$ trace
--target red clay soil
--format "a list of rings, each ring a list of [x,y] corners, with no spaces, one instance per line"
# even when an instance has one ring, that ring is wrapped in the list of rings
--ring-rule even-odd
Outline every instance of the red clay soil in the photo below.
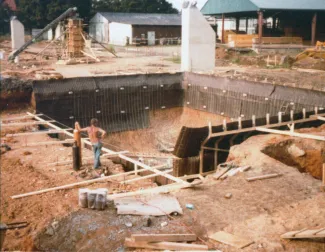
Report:
[[[109,147],[119,150],[126,150],[134,152],[150,153],[159,152],[157,147],[160,141],[168,143],[172,146],[176,143],[177,138],[181,130],[182,126],[193,127],[206,127],[210,121],[214,125],[220,125],[225,117],[202,111],[194,110],[186,107],[184,108],[175,108],[150,112],[150,124],[149,128],[139,130],[115,133],[109,134],[105,140],[109,145]]]

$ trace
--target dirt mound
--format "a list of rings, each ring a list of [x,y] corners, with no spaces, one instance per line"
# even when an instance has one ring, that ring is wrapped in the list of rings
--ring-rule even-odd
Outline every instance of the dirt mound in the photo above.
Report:
[[[293,139],[280,140],[267,146],[263,149],[261,151],[267,155],[287,165],[295,167],[301,172],[307,172],[317,179],[322,179],[322,166],[325,161],[325,143],[311,140],[303,139]]]
[[[309,57],[306,58],[301,60],[300,60],[294,63],[294,66],[297,67],[305,69],[312,69],[321,70],[325,70],[325,61],[324,59],[320,59]]]
[[[167,216],[157,217],[150,217],[151,221],[150,227],[146,226],[146,216],[117,215],[113,204],[111,204],[105,211],[97,211],[86,209],[79,210],[62,219],[56,224],[55,228],[51,225],[43,229],[35,239],[35,243],[38,249],[44,251],[78,251],[82,252],[91,251],[97,252],[106,251],[123,251],[123,244],[126,237],[130,237],[131,233],[186,233],[186,228],[176,224],[176,221],[169,221]],[[165,227],[161,227],[161,223],[167,221],[169,224]],[[132,223],[132,227],[127,227],[125,223]]]

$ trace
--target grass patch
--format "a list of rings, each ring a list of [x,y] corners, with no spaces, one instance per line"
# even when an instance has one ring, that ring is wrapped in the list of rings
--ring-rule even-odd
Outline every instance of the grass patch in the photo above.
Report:
[[[163,59],[169,61],[170,61],[176,64],[181,64],[181,57],[179,56],[174,56],[176,57],[168,58]]]

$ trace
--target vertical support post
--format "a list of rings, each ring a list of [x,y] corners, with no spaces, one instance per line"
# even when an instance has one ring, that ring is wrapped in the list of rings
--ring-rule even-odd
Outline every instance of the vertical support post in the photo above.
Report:
[[[292,110],[290,110],[290,120],[293,121],[294,119],[294,111]]]
[[[215,144],[214,160],[214,169],[215,171],[218,165],[218,145],[219,147],[218,140]]]
[[[318,115],[318,108],[319,107],[315,106],[314,111],[315,111],[315,115]]]
[[[266,124],[269,125],[270,123],[270,115],[268,112],[266,115]]]
[[[238,119],[238,129],[242,129],[242,119],[240,116]]]
[[[227,122],[225,118],[223,121],[223,130],[226,131],[227,131]]]
[[[258,32],[259,44],[262,44],[263,30],[263,13],[264,12],[260,11],[258,13]]]
[[[74,130],[74,139],[79,150],[79,162],[81,168],[82,165],[82,147],[81,136],[80,132],[76,127]]]
[[[236,32],[238,35],[240,23],[240,18],[238,17],[236,17]]]
[[[275,30],[276,28],[276,17],[273,16],[272,19],[272,29]]]
[[[311,29],[312,27],[311,32],[312,32],[311,35],[311,45],[315,45],[316,43],[316,35],[317,19],[317,13],[314,13],[312,20],[312,25]]]
[[[212,125],[210,121],[208,124],[209,131],[208,135],[209,133],[209,138],[212,134]]]
[[[306,119],[306,109],[304,107],[302,111],[303,115],[303,119]]]
[[[248,17],[246,17],[246,34],[248,34],[248,21],[249,21]]]
[[[282,123],[282,112],[278,112],[278,123]]]
[[[202,147],[199,154],[200,164],[200,168],[199,172],[202,176],[203,172],[203,169],[204,165],[203,167],[204,163],[203,165],[204,160],[203,162],[204,158],[204,150]]]
[[[138,175],[138,165],[136,164],[134,164],[135,175]]]
[[[323,165],[323,172],[322,179],[323,185],[325,188],[325,162]]]
[[[226,43],[225,42],[225,35],[224,31],[225,25],[225,16],[226,15],[222,14],[222,36],[221,34],[222,38],[221,41],[222,39],[222,44]]]
[[[322,169],[322,182],[321,191],[325,192],[325,164],[324,162]]]
[[[252,126],[255,127],[256,127],[256,117],[254,114],[252,117]]]

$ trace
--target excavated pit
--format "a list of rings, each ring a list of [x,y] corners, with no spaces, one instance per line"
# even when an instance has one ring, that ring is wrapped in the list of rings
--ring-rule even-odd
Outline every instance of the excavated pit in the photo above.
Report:
[[[299,171],[303,173],[307,173],[311,174],[314,178],[322,180],[322,167],[325,162],[325,142],[303,139],[287,139],[282,141],[271,144],[263,149],[262,152],[267,155],[289,166],[296,167]],[[320,127],[324,129],[324,126]]]

